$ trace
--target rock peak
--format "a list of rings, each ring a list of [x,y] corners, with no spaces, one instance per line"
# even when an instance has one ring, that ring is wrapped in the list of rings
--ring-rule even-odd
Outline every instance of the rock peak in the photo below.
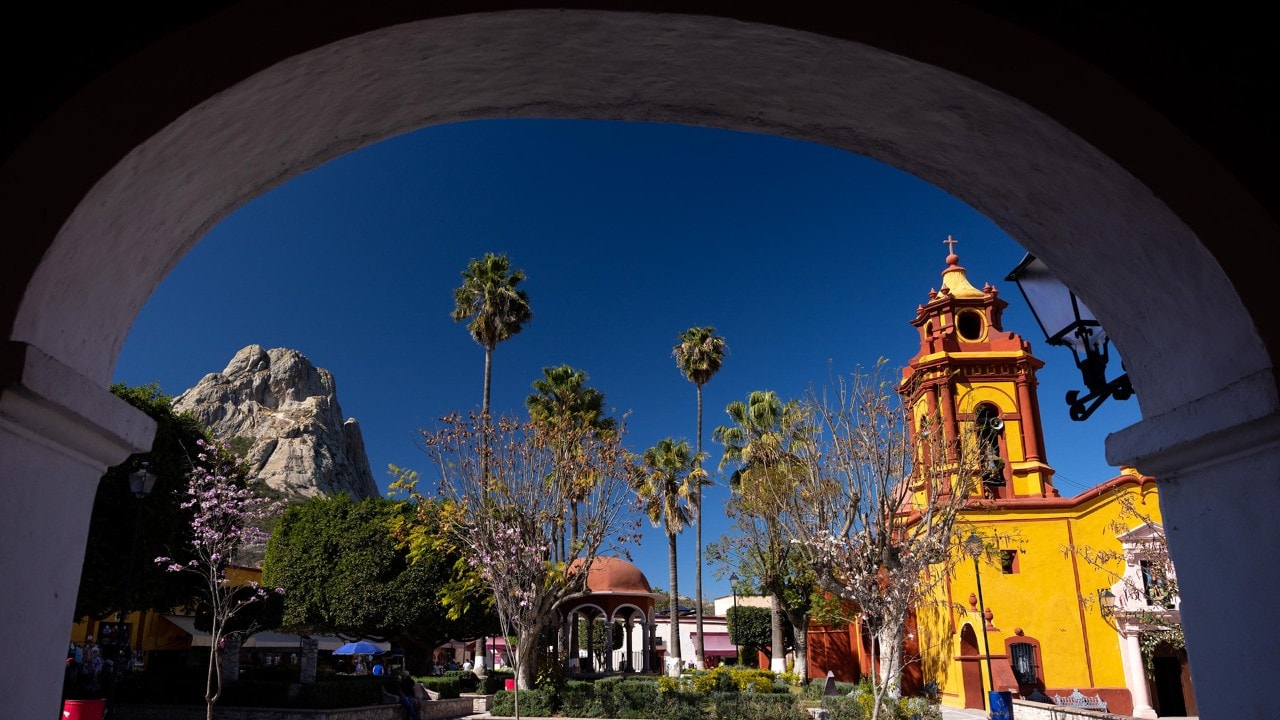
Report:
[[[255,343],[237,351],[221,373],[211,373],[174,400],[174,410],[190,412],[211,430],[214,437],[244,451],[252,475],[266,482],[268,486],[293,498],[345,493],[357,500],[379,495],[368,461],[360,427],[353,417],[345,420],[338,402],[336,384],[330,371],[317,367],[299,351],[287,348],[265,349]]]

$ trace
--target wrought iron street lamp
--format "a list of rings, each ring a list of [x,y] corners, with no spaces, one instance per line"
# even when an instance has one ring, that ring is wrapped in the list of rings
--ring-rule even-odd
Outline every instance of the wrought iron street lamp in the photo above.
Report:
[[[739,579],[736,573],[732,573],[729,578],[731,585],[731,589],[733,596],[733,600],[734,616],[733,620],[735,624],[739,621],[736,585]],[[741,655],[741,648],[737,641],[739,637],[736,627],[731,627],[731,631],[735,641],[735,651],[737,655],[737,665],[741,666],[743,663]]]
[[[979,621],[982,626],[983,643],[987,660],[987,672],[988,686],[991,692],[995,692],[992,669],[991,656],[986,626],[985,607],[983,599],[979,563],[979,558],[984,552],[984,542],[976,532],[972,532],[963,543],[964,552],[973,558],[976,579],[979,616]],[[992,709],[989,699],[987,709]]]
[[[1116,610],[1117,596],[1108,589],[1103,589],[1099,590],[1098,594],[1100,606],[1100,613],[1105,618],[1109,618],[1114,616]]]
[[[1047,344],[1070,347],[1088,392],[1083,398],[1076,389],[1066,394],[1072,420],[1081,421],[1087,419],[1108,396],[1123,401],[1134,394],[1126,372],[1110,382],[1105,379],[1109,352],[1109,338],[1090,310],[1076,295],[1051,273],[1043,261],[1028,253],[1005,279],[1016,283],[1045,335]]]
[[[136,501],[136,511],[130,551],[126,561],[126,579],[123,589],[123,596],[117,614],[117,639],[123,637],[123,642],[116,646],[116,656],[112,669],[112,675],[107,704],[108,712],[111,717],[115,716],[114,697],[125,667],[132,665],[133,653],[130,643],[130,635],[126,630],[125,624],[127,609],[130,603],[142,517],[143,501],[154,488],[157,478],[150,470],[149,463],[144,460],[129,476],[130,489]]]

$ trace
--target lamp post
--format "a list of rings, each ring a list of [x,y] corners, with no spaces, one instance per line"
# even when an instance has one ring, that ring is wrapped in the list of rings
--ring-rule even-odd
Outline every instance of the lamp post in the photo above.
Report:
[[[739,580],[737,573],[732,573],[729,579],[731,583],[731,589],[733,596],[734,620],[735,624],[739,619],[737,613],[738,604],[737,601],[736,584]],[[740,645],[736,642],[738,638],[738,634],[736,628],[732,628],[732,633],[735,640],[735,651],[737,655],[737,665],[742,667],[743,661],[741,655],[741,650]]]
[[[1082,398],[1076,390],[1067,393],[1066,400],[1070,407],[1069,416],[1076,421],[1084,421],[1109,397],[1126,401],[1134,392],[1126,373],[1108,382],[1106,378],[1109,338],[1088,307],[1068,288],[1050,272],[1044,262],[1029,253],[1005,278],[1016,283],[1045,335],[1047,344],[1070,347],[1089,393]]]
[[[1116,608],[1117,597],[1109,588],[1099,589],[1098,594],[1100,605],[1100,613],[1105,618],[1110,618],[1114,616]]]
[[[994,686],[991,655],[986,627],[985,610],[982,591],[979,562],[979,557],[983,554],[984,544],[982,539],[976,532],[972,532],[963,543],[964,551],[973,558],[979,608],[979,620],[982,626],[983,643],[987,660],[987,677],[989,690],[988,697],[988,709],[992,710],[992,718],[995,720],[994,696],[997,692]]]
[[[126,560],[126,580],[124,584],[122,599],[117,614],[117,640],[123,630],[132,589],[134,570],[142,518],[143,501],[153,489],[157,478],[150,470],[149,463],[143,460],[137,469],[129,475],[130,489],[136,501],[135,519],[129,555]],[[116,658],[112,668],[112,676],[106,705],[108,714],[113,717],[115,713],[114,698],[126,662],[132,665],[132,652],[129,634],[126,630],[123,635],[123,643],[116,646]]]

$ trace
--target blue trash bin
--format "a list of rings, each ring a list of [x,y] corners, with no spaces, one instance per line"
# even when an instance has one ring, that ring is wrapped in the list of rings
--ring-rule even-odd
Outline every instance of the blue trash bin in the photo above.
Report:
[[[1012,691],[989,691],[990,720],[1013,720]]]

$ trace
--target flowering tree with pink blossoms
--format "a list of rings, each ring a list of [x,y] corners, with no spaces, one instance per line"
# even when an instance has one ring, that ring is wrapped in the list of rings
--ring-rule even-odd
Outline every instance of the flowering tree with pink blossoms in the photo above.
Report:
[[[555,435],[555,426],[503,418],[487,424],[478,416],[454,415],[442,419],[439,428],[422,432],[423,447],[433,463],[440,496],[447,502],[446,516],[453,544],[464,551],[493,595],[505,633],[516,636],[514,664],[518,689],[532,688],[541,634],[560,623],[560,607],[587,592],[586,579],[596,556],[626,553],[626,546],[638,539],[638,509],[630,493],[631,481],[637,471],[633,458],[622,446],[623,428],[600,433],[590,428],[575,428],[572,452],[565,452],[565,438]],[[395,486],[418,499],[417,479],[407,472]],[[579,528],[574,535],[568,509],[577,502]]]
[[[212,720],[214,707],[222,692],[220,647],[227,636],[235,633],[228,629],[230,621],[252,604],[269,598],[267,590],[252,582],[248,586],[233,584],[226,571],[242,547],[264,543],[268,535],[258,527],[261,522],[276,514],[276,504],[253,494],[248,488],[238,459],[224,443],[198,440],[200,449],[189,475],[187,498],[180,507],[192,511],[192,559],[185,564],[173,562],[170,557],[159,557],[154,561],[172,572],[188,572],[200,576],[204,597],[212,616],[209,668],[206,680],[206,718]],[[283,589],[277,588],[274,592],[283,594]]]
[[[502,631],[506,637],[536,638],[545,621],[538,614],[540,604],[539,599],[548,578],[547,565],[549,550],[546,539],[540,536],[528,537],[517,522],[509,523],[495,517],[489,527],[494,534],[492,541],[469,543],[471,553],[469,561],[492,592]],[[522,675],[522,653],[516,652],[513,661],[513,668],[517,677]],[[514,703],[515,718],[519,718],[519,686],[517,685]]]

